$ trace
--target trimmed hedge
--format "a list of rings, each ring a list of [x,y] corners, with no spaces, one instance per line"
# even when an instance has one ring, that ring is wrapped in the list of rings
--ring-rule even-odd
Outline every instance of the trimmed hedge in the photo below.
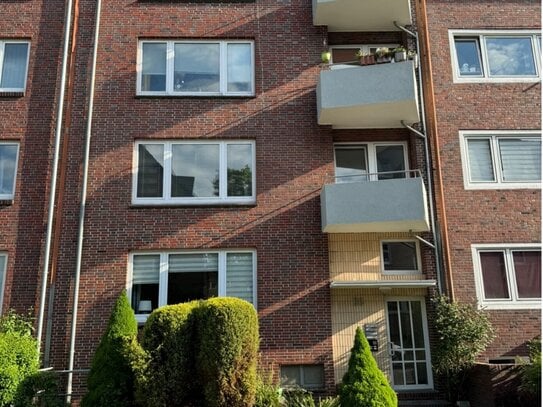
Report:
[[[352,349],[347,372],[344,376],[340,390],[340,403],[342,407],[397,407],[397,395],[389,384],[387,379],[383,373],[378,367],[376,362],[371,353],[368,341],[359,326],[356,330],[354,345]]]
[[[145,323],[142,336],[142,346],[147,355],[148,360],[138,376],[138,382],[137,399],[140,404],[146,406],[185,406],[191,402],[200,400],[199,387],[195,376],[194,359],[195,349],[193,319],[190,314],[199,304],[198,300],[187,303],[164,306],[152,312]]]
[[[196,355],[196,370],[203,386],[205,405],[209,407],[238,407],[254,405],[257,385],[257,363],[259,340],[257,314],[252,304],[240,299],[239,298],[213,298],[203,302],[195,311],[197,319],[197,329],[199,349]]]
[[[134,377],[127,349],[132,340],[137,337],[137,323],[125,292],[123,292],[117,300],[112,311],[108,325],[94,356],[88,379],[88,392],[83,399],[81,405],[83,407],[108,406],[113,407],[129,406],[134,405]]]

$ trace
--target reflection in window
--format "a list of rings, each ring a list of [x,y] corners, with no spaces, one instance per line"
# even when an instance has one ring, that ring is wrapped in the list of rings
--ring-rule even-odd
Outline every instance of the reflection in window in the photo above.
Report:
[[[205,44],[199,43],[195,44],[185,43],[180,44],[175,44],[174,71],[174,92],[219,92],[219,61],[220,55],[219,48],[219,44]]]
[[[18,41],[4,41],[0,40],[0,67],[2,68],[0,72],[0,91],[24,91],[25,86],[27,69],[29,48],[30,44],[28,42]]]
[[[491,38],[486,38],[486,44],[489,66],[489,72],[491,76],[536,76],[536,71],[534,57],[532,49],[532,39],[519,37],[518,38],[496,37]]]
[[[166,91],[166,61],[167,43],[144,43],[142,46],[142,78],[141,87],[142,91]]]
[[[0,145],[0,199],[13,199],[15,186],[15,180],[17,169],[18,143],[6,143],[2,142]]]

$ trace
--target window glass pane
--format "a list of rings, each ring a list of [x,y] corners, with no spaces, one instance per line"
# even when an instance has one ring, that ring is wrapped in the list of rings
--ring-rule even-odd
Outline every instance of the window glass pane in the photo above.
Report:
[[[175,304],[185,302],[197,299],[203,299],[218,296],[218,254],[214,253],[191,253],[189,254],[174,254],[169,256],[168,291],[168,295],[167,304]]]
[[[519,298],[541,298],[541,251],[513,251],[513,257],[517,287]]]
[[[389,271],[414,271],[418,270],[416,250],[416,246],[415,242],[383,242],[383,252],[384,270]]]
[[[166,91],[166,61],[167,43],[142,43],[142,80],[141,87],[142,91]]]
[[[16,170],[16,166],[17,152],[18,148],[17,145],[4,145],[0,144],[0,195],[12,195],[14,191],[14,186]]]
[[[181,92],[219,92],[219,74],[220,52],[218,43],[179,43],[175,45],[174,72],[174,90]]]
[[[227,44],[227,92],[251,92],[252,88],[252,81],[251,44],[243,44],[233,43],[231,44]]]
[[[413,340],[411,330],[410,302],[406,301],[399,301],[400,318],[402,341],[401,346],[404,348],[413,348]]]
[[[401,363],[393,363],[393,381],[394,385],[398,386],[405,385],[404,378],[404,373],[403,364]]]
[[[384,145],[376,147],[377,171],[379,173],[378,180],[400,178],[405,178],[405,164],[404,145]],[[388,172],[393,172],[390,174],[385,174]]]
[[[414,342],[414,348],[425,348],[424,335],[423,323],[422,314],[421,303],[418,301],[411,301],[410,303],[412,311],[412,319]]]
[[[349,148],[335,147],[336,177],[336,182],[340,183],[343,182],[354,182],[367,180],[367,176],[368,170],[367,166],[366,151],[365,147],[353,148]]]
[[[252,253],[227,253],[226,272],[226,295],[228,296],[240,298],[254,304],[253,293],[253,257]]]
[[[280,384],[283,386],[292,386],[301,385],[301,377],[300,366],[296,365],[294,366],[281,366],[281,373]]]
[[[171,177],[172,193],[172,197],[215,197],[219,196],[219,144],[174,144],[172,147],[172,172]]]
[[[541,140],[534,138],[500,138],[498,141],[499,147],[499,151],[502,169],[503,182],[526,181],[541,181]]]
[[[496,252],[479,252],[481,265],[485,298],[488,299],[506,299],[510,298],[507,281],[504,254],[503,252],[500,251]]]
[[[485,37],[486,43],[489,66],[489,72],[491,76],[534,76],[536,73],[534,57],[532,47],[532,38],[520,37],[516,38],[512,37]]]
[[[478,40],[474,39],[455,39],[455,46],[458,64],[458,71],[461,76],[481,76],[482,74],[481,63]]]
[[[324,367],[321,365],[306,365],[302,366],[304,378],[303,385],[307,387],[323,387],[324,383]]]
[[[25,43],[6,43],[4,49],[4,57],[0,88],[9,88],[24,89],[27,60],[28,50],[29,44]]]
[[[164,145],[158,144],[139,144],[138,149],[138,164],[137,187],[137,197],[163,197],[163,179],[164,157]]]
[[[158,307],[159,279],[160,263],[160,255],[134,255],[132,267],[132,306],[135,312],[139,314],[145,313],[149,313],[154,309]]]
[[[228,196],[252,196],[252,145],[248,144],[227,144],[227,162]]]
[[[495,181],[495,177],[492,162],[490,139],[470,139],[467,142],[468,150],[468,154],[470,177],[471,182],[491,182]]]
[[[428,380],[427,369],[426,363],[418,363],[416,364],[417,370],[417,384],[421,385],[422,384],[428,384]]]

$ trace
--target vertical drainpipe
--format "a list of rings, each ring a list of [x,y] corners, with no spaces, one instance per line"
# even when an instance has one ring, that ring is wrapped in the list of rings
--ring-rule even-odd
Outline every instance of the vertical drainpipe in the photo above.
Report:
[[[444,263],[444,275],[446,282],[446,290],[451,300],[455,299],[454,287],[452,277],[452,271],[450,259],[450,250],[448,232],[448,225],[445,206],[445,200],[443,186],[443,179],[439,145],[439,136],[437,126],[437,118],[434,94],[434,87],[432,75],[432,67],[429,37],[427,14],[426,0],[417,0],[418,7],[417,12],[418,20],[422,29],[422,41],[423,49],[426,54],[425,58],[420,60],[421,64],[419,70],[423,70],[426,80],[422,90],[426,94],[427,106],[426,110],[429,124],[427,134],[431,136],[435,158],[436,184],[437,188],[436,204],[439,210],[438,217],[440,221],[441,227],[439,231],[441,240],[441,251]],[[422,63],[423,59],[426,63],[426,65]]]
[[[95,28],[92,61],[91,76],[90,83],[85,141],[85,148],[83,164],[83,177],[82,181],[77,246],[76,266],[74,280],[74,291],[70,341],[69,352],[68,377],[66,391],[68,404],[71,400],[74,363],[77,323],[77,318],[80,278],[84,235],[84,227],[86,203],[89,165],[90,147],[92,131],[92,125],[96,68],[97,55],[99,36],[99,31],[101,8],[101,0],[97,0],[96,8]]]
[[[57,185],[57,177],[62,130],[67,68],[69,52],[69,43],[71,24],[73,0],[67,0],[64,28],[64,35],[63,39],[64,43],[63,50],[60,87],[59,91],[56,122],[54,152],[51,176],[48,211],[44,259],[38,315],[37,330],[37,341],[38,353],[41,353],[45,302],[47,291],[49,264],[51,249],[52,236],[55,208],[55,201]]]

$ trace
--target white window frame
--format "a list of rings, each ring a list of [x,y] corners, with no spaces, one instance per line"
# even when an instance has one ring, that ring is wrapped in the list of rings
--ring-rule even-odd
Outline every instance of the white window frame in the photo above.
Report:
[[[329,49],[332,51],[334,49],[358,49],[365,53],[369,53],[371,48],[381,48],[385,47],[391,49],[399,47],[401,45],[398,43],[388,43],[384,44],[350,44],[330,45]],[[358,62],[357,57],[353,54],[352,62]],[[330,64],[334,64],[333,57],[333,52],[332,54]],[[337,64],[342,64],[341,62]],[[342,63],[345,64],[347,63]]]
[[[382,274],[387,275],[417,275],[422,274],[421,258],[420,251],[420,246],[418,240],[414,239],[384,239],[380,241],[380,250],[381,270]],[[385,270],[384,249],[383,244],[388,243],[415,243],[415,253],[417,265],[417,270]]]
[[[5,284],[7,271],[8,259],[8,254],[5,252],[1,252],[0,250],[0,257],[4,257],[4,265],[3,269],[0,269],[0,315],[2,314],[3,302],[4,298]]]
[[[256,203],[256,146],[254,140],[210,140],[206,141],[192,140],[139,140],[134,143],[133,157],[132,182],[132,205],[222,205],[226,204],[241,205],[248,205]],[[171,197],[171,162],[172,156],[171,151],[174,144],[185,144],[218,145],[220,149],[219,158],[219,197]],[[155,144],[164,146],[163,191],[163,197],[137,197],[138,161],[139,157],[138,152],[138,148],[140,144]],[[240,197],[236,196],[232,197],[227,196],[227,146],[231,144],[242,144],[251,145],[252,151],[251,163],[252,167],[252,196]]]
[[[505,309],[541,309],[541,299],[519,299],[517,290],[516,277],[514,271],[512,252],[517,251],[541,251],[541,244],[517,244],[472,244],[471,246],[474,271],[476,293],[478,300],[478,305],[480,309],[500,310]],[[510,298],[508,299],[485,299],[484,292],[484,284],[479,253],[500,251],[505,252],[505,261],[507,282]]]
[[[406,174],[406,178],[408,178],[410,169],[409,162],[409,158],[408,143],[404,141],[398,141],[396,142],[393,141],[389,142],[341,142],[333,144],[334,152],[334,175],[336,172],[337,164],[335,151],[336,147],[346,147],[351,146],[354,148],[366,147],[367,156],[368,174],[373,174],[367,178],[371,181],[378,181],[377,168],[376,148],[381,146],[398,145],[402,145],[404,148],[404,162]],[[363,181],[367,181],[364,178]]]
[[[168,285],[168,260],[170,255],[198,253],[199,254],[218,254],[218,296],[222,297],[226,295],[226,276],[227,254],[248,253],[252,253],[253,265],[252,273],[253,283],[253,305],[257,310],[257,257],[256,250],[252,249],[229,249],[225,250],[183,250],[161,251],[136,251],[129,254],[126,290],[128,297],[132,303],[133,271],[133,262],[134,256],[147,255],[160,255],[158,308],[167,305]],[[150,314],[141,314],[135,313],[136,319],[139,323],[144,323]]]
[[[22,88],[0,88],[0,93],[7,92],[24,92],[26,88],[28,73],[29,60],[30,52],[30,41],[26,40],[22,40],[0,39],[0,84],[1,82],[1,77],[3,70],[5,44],[15,44],[19,43],[19,44],[23,43],[28,45],[27,49],[26,62],[24,69],[25,69],[24,79],[24,83]]]
[[[517,130],[484,130],[480,131],[474,130],[463,130],[459,132],[459,140],[464,182],[464,187],[466,190],[489,189],[537,189],[541,188],[541,182],[526,182],[518,181],[512,182],[502,181],[502,174],[500,162],[499,151],[497,143],[499,138],[519,138],[538,137],[541,139],[541,131]],[[490,140],[492,164],[496,180],[491,182],[483,181],[479,182],[475,181],[471,181],[471,175],[468,146],[467,144],[469,139],[481,139]]]
[[[1,194],[0,192],[0,200],[13,200],[15,195],[16,186],[18,169],[19,154],[20,146],[18,142],[8,141],[0,141],[0,146],[11,145],[16,146],[17,150],[16,152],[15,167],[13,183],[13,188],[11,192],[12,193],[5,194]]]
[[[541,77],[541,51],[538,45],[538,39],[541,35],[540,31],[528,30],[509,30],[505,31],[495,30],[449,30],[449,41],[454,83],[479,83],[483,82],[494,83],[529,82],[539,82]],[[524,76],[518,75],[494,77],[490,76],[489,70],[488,57],[485,38],[490,37],[516,37],[531,38],[532,48],[536,73],[535,75],[526,75]],[[455,38],[460,40],[463,36],[467,39],[477,39],[480,53],[482,75],[469,77],[460,75],[455,44]]]
[[[299,371],[300,379],[300,383],[295,385],[283,385],[281,386],[287,389],[291,388],[295,388],[298,386],[304,389],[314,390],[315,389],[322,389],[325,385],[325,378],[324,365],[319,363],[314,364],[280,364],[280,383],[282,378],[281,373],[281,368],[286,367],[297,367]],[[309,384],[309,385],[305,383],[305,367],[322,367],[323,373],[323,381],[322,385],[313,385]]]
[[[136,89],[137,95],[148,96],[170,96],[174,97],[195,96],[203,97],[216,96],[228,96],[241,97],[254,96],[255,92],[255,60],[254,41],[244,40],[150,40],[142,39],[138,41],[137,64],[137,80]],[[219,92],[178,92],[174,91],[174,44],[218,44],[220,49],[219,66]],[[249,44],[251,47],[251,90],[248,92],[227,92],[227,44]],[[167,48],[166,55],[166,91],[143,91],[141,88],[143,56],[143,43],[165,43]]]

